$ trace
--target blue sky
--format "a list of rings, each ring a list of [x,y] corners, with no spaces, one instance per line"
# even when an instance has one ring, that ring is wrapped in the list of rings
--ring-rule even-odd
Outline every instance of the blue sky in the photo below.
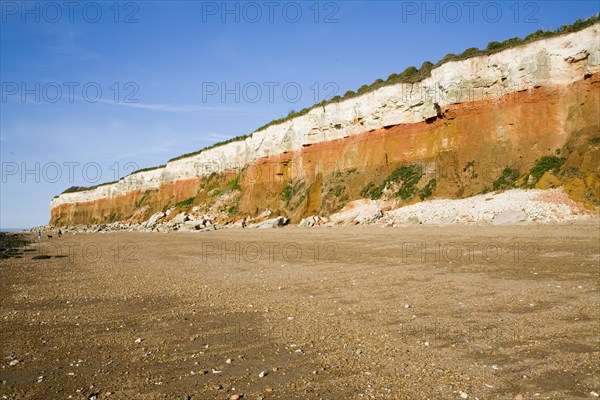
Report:
[[[484,48],[491,41],[524,36],[538,29],[552,29],[599,12],[598,1],[474,2],[349,1],[341,2],[198,2],[194,1],[80,2],[71,7],[61,2],[40,2],[2,1],[0,37],[0,153],[2,169],[0,197],[0,229],[28,227],[48,223],[51,197],[74,185],[87,186],[117,179],[136,169],[163,164],[170,158],[237,135],[248,134],[261,125],[336,94],[347,92],[428,60],[435,63],[447,53],[459,53],[470,47]]]

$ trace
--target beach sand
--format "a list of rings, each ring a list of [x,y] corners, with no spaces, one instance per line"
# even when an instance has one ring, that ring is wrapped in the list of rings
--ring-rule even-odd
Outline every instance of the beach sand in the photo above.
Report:
[[[1,287],[0,393],[8,399],[90,399],[228,399],[237,393],[244,399],[516,399],[588,399],[600,391],[600,256],[598,223],[580,222],[562,225],[496,226],[463,226],[387,228],[373,226],[228,230],[205,232],[70,234],[36,243],[19,258],[0,260]]]

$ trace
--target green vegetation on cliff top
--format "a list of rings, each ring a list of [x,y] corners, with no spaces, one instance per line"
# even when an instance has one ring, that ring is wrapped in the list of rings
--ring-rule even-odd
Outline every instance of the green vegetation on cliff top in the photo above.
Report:
[[[93,186],[87,187],[74,186],[70,187],[61,193],[62,194],[78,192],[96,189],[96,188],[112,184],[118,182],[118,181],[114,181],[102,183]],[[135,174],[139,173],[146,172],[166,167],[166,163],[158,166],[145,168],[140,169],[130,173],[125,177],[120,179],[124,179]],[[57,198],[58,196],[53,197]]]

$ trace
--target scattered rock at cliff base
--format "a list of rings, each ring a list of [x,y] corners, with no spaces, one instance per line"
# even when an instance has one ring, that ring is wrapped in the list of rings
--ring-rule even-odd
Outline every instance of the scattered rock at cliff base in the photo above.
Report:
[[[512,224],[526,222],[528,219],[528,214],[522,211],[518,210],[507,210],[494,217],[491,224],[497,225],[508,224]]]
[[[188,214],[184,212],[183,212],[174,217],[171,222],[176,224],[180,224],[185,223],[185,222],[190,220],[190,218]]]
[[[298,224],[302,227],[332,227],[336,225],[380,224],[394,227],[423,224],[443,225],[464,224],[483,224],[502,225],[559,222],[565,222],[590,217],[591,212],[569,198],[562,188],[544,190],[534,189],[529,190],[515,189],[502,192],[484,194],[462,199],[443,199],[429,200],[398,208],[396,201],[362,199],[351,202],[329,218],[315,215],[305,218]],[[202,216],[185,212],[180,213],[171,220],[161,222],[167,213],[157,212],[148,220],[140,224],[121,222],[88,226],[71,226],[63,228],[63,233],[104,233],[118,231],[163,232],[177,231],[200,232],[231,228],[256,228],[265,229],[281,227],[289,224],[290,220],[281,216],[261,221],[258,217],[254,218],[246,217],[235,222],[220,219],[208,214]],[[50,225],[38,228],[46,232],[58,229]],[[258,216],[272,215],[272,211],[267,209]]]
[[[247,226],[247,218],[237,220],[233,225],[232,223],[231,227],[236,228],[246,228]]]
[[[374,200],[362,199],[360,200],[353,201],[345,205],[340,212],[331,215],[331,221],[340,224],[363,224],[375,222],[383,216],[381,208],[378,202]]]
[[[300,227],[312,227],[321,220],[320,219],[318,216],[311,216],[302,220],[299,224]]]
[[[196,223],[192,224],[186,224],[188,223],[181,225],[178,227],[178,231],[195,231],[201,229],[201,225]]]
[[[289,223],[289,219],[284,217],[279,216],[275,218],[267,220],[257,223],[249,225],[248,224],[248,228],[252,228],[265,229],[275,228],[284,226]]]
[[[149,220],[142,224],[143,227],[151,227],[149,228],[155,227],[158,221],[166,216],[167,214],[163,212],[157,212],[151,216]]]
[[[272,213],[273,212],[269,209],[266,209],[254,219],[258,220],[263,219],[269,217]]]
[[[213,220],[203,217],[199,219],[189,219],[183,223],[179,224],[179,230],[182,231],[195,231],[195,230],[199,231],[212,230],[216,229],[216,226],[211,222]]]
[[[589,213],[568,198],[561,188],[545,190],[524,190],[516,189],[499,193],[479,195],[463,199],[453,200],[447,199],[431,200],[403,207],[387,212],[384,218],[388,224],[399,225],[411,224],[416,217],[422,224],[444,225],[453,224],[490,223],[494,225],[511,224],[536,223],[563,222],[589,217]]]

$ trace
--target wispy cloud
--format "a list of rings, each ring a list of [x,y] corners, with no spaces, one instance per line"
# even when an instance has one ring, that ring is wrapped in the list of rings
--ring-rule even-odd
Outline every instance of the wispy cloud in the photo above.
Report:
[[[132,108],[173,113],[192,113],[212,111],[224,111],[229,112],[233,111],[240,112],[244,112],[257,111],[244,107],[214,106],[187,105],[185,104],[171,104],[149,103],[115,102],[110,100],[100,99],[98,103],[113,105]]]
[[[72,99],[77,102],[93,104],[104,104],[146,110],[174,113],[188,113],[211,112],[219,111],[224,112],[251,113],[264,112],[264,110],[255,110],[250,108],[244,107],[216,106],[206,106],[179,104],[143,103],[123,102],[125,101],[116,102],[112,100],[100,99],[93,103],[86,99],[80,96],[73,96]],[[59,103],[54,103],[46,101],[32,101],[22,102],[20,93],[15,94],[11,93],[7,93],[0,91],[0,98],[5,98],[11,101],[22,104],[41,106],[55,106]],[[64,102],[68,101],[68,96],[64,95]]]
[[[110,117],[97,119],[81,116],[68,115],[34,121],[24,118],[12,124],[7,133],[3,132],[3,138],[19,138],[19,142],[31,142],[34,146],[28,148],[28,154],[43,160],[54,157],[69,161],[74,160],[84,160],[100,162],[107,161],[133,161],[141,165],[159,164],[174,156],[199,149],[229,136],[221,135],[218,131],[210,130],[205,131],[193,124],[174,127],[167,123],[158,123],[145,118],[141,121],[135,122],[128,118],[124,119]],[[15,150],[22,144],[18,143]]]

